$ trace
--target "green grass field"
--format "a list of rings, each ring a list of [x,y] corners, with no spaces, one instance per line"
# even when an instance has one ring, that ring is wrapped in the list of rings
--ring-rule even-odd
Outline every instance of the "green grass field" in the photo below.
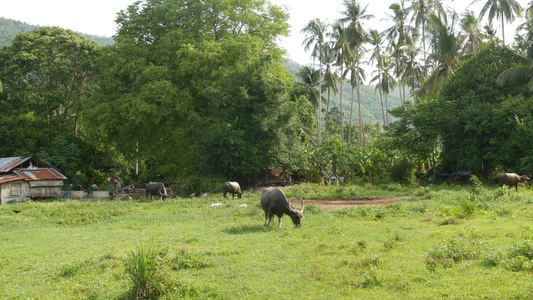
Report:
[[[277,229],[277,218],[269,228],[264,227],[264,215],[259,206],[260,194],[245,193],[243,199],[224,199],[220,193],[203,198],[177,198],[161,201],[59,201],[12,203],[0,206],[0,299],[134,299],[142,286],[146,288],[145,298],[175,299],[180,298],[207,299],[432,299],[439,298],[462,299],[533,299],[533,191],[522,186],[517,194],[513,189],[490,187],[485,188],[432,186],[427,190],[411,186],[389,185],[360,185],[323,187],[308,184],[284,189],[289,198],[303,199],[414,196],[387,206],[364,206],[327,212],[316,205],[306,206],[301,228],[295,228],[287,215],[283,219],[283,228]],[[219,202],[223,206],[210,208],[210,204]],[[22,210],[17,215],[11,210]]]

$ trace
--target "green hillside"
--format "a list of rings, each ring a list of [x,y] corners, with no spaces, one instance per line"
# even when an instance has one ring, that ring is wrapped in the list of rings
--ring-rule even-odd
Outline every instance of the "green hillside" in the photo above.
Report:
[[[17,34],[24,32],[29,32],[41,26],[33,25],[18,21],[4,18],[0,17],[0,48],[10,44]],[[101,46],[109,45],[114,43],[113,38],[91,35],[80,33],[81,34],[89,39],[94,41]]]

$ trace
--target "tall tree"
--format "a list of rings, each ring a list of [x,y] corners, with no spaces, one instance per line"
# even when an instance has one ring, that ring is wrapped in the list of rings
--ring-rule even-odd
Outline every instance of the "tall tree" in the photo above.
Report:
[[[400,85],[400,94],[402,105],[404,105],[406,100],[405,89],[405,83],[401,81],[401,79],[406,69],[406,59],[403,51],[400,47],[404,44],[408,43],[409,33],[413,31],[413,29],[409,24],[407,20],[408,16],[408,12],[404,4],[404,0],[399,1],[401,2],[391,4],[389,8],[392,12],[392,14],[388,15],[388,19],[392,21],[393,25],[385,30],[383,33],[389,41],[389,45],[394,51],[395,74]]]
[[[99,88],[91,98],[93,104],[86,114],[94,134],[120,151],[126,161],[132,163],[138,154],[143,169],[142,178],[149,178],[158,173],[172,178],[195,174],[240,178],[274,165],[284,165],[287,161],[287,150],[300,132],[300,127],[293,123],[297,120],[294,103],[289,100],[293,81],[282,63],[281,51],[274,41],[288,32],[287,15],[284,11],[261,0],[242,0],[230,1],[146,0],[132,5],[120,13],[117,20],[119,27],[115,44],[105,48],[100,63]]]
[[[362,8],[360,4],[354,0],[344,0],[343,4],[345,9],[342,13],[343,17],[338,20],[346,25],[347,35],[347,41],[355,53],[353,56],[356,60],[355,70],[359,69],[360,56],[363,48],[363,44],[368,40],[368,31],[363,26],[364,22],[369,20],[375,17],[371,14],[367,14],[367,6]],[[360,147],[364,147],[364,125],[360,95],[360,72],[356,72],[354,77],[356,80],[356,86],[359,102],[359,124]]]
[[[341,22],[334,23],[332,36],[334,44],[334,48],[336,55],[336,64],[340,69],[339,83],[340,85],[339,92],[340,90],[340,104],[341,126],[341,146],[345,145],[344,144],[344,123],[343,100],[343,84],[345,80],[346,71],[345,67],[349,65],[349,61],[352,59],[348,41],[347,38],[347,34],[345,26]]]
[[[444,15],[445,13],[442,3],[438,0],[411,0],[411,5],[406,9],[407,13],[412,13],[411,23],[413,21],[416,27],[421,26],[422,39],[423,47],[423,58],[425,62],[427,57],[426,38],[426,32],[427,26],[429,22],[429,17],[432,13],[436,13],[440,15]]]
[[[312,48],[311,55],[314,59],[318,59],[319,65],[319,86],[318,117],[317,132],[318,140],[318,144],[321,144],[322,138],[322,132],[321,128],[322,124],[322,106],[321,102],[322,98],[322,71],[323,53],[325,44],[325,40],[327,28],[327,25],[317,18],[308,22],[301,31],[305,33],[306,37],[303,42],[304,48],[307,51]]]
[[[94,66],[99,53],[97,44],[74,32],[56,27],[41,27],[31,32],[18,34],[11,44],[1,49],[0,54],[0,73],[8,101],[22,113],[31,113],[37,118],[42,119],[45,125],[44,132],[40,131],[52,141],[57,134],[75,135],[78,133],[80,112],[83,104],[88,95],[91,76],[94,72]]]
[[[428,58],[435,66],[435,67],[420,90],[421,95],[427,95],[438,96],[441,90],[447,81],[459,66],[460,58],[461,58],[460,49],[461,42],[454,30],[454,25],[455,19],[452,15],[452,20],[448,22],[448,18],[441,19],[436,14],[431,15],[432,27],[431,47],[434,50]]]
[[[324,62],[325,66],[324,75],[324,86],[327,91],[327,98],[325,123],[324,134],[326,140],[327,140],[328,132],[329,113],[330,107],[331,93],[337,94],[337,77],[335,72],[333,68],[333,64],[335,63],[335,57],[334,50],[330,44],[326,42],[324,50]]]
[[[371,79],[370,83],[377,82],[376,88],[379,92],[382,111],[383,125],[387,126],[386,122],[384,102],[383,101],[383,90],[381,87],[381,82],[382,78],[381,76],[383,69],[384,59],[382,51],[382,37],[377,30],[370,30],[370,42],[373,46],[372,53],[370,59],[371,64],[375,63],[377,70],[372,72],[377,74]]]
[[[491,22],[495,18],[501,21],[502,35],[502,42],[505,46],[505,22],[512,22],[515,18],[520,16],[523,8],[521,6],[516,0],[487,0],[480,12],[479,18],[482,19],[488,12],[488,17]],[[480,1],[482,0],[474,0],[472,4]]]
[[[319,96],[317,87],[319,83],[319,70],[308,66],[304,66],[298,71],[297,76],[301,80],[297,82],[299,85],[304,87],[306,91],[306,95],[308,100],[310,101],[314,108],[315,119],[318,125],[318,102]]]
[[[482,33],[479,21],[475,16],[473,11],[465,11],[462,16],[460,23],[461,29],[465,38],[465,42],[462,50],[464,54],[470,55],[478,51],[482,44],[484,37]]]

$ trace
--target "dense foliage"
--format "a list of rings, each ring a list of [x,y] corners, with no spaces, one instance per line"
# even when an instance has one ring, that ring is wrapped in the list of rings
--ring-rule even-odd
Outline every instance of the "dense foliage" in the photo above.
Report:
[[[245,186],[257,182],[258,175],[272,167],[288,171],[305,180],[318,182],[335,173],[349,180],[410,182],[440,173],[470,170],[486,179],[501,171],[531,172],[533,168],[531,113],[531,25],[529,21],[521,25],[512,48],[503,46],[494,35],[481,33],[472,13],[464,15],[460,22],[462,32],[457,31],[456,19],[436,5],[425,12],[414,1],[409,8],[397,3],[391,6],[393,26],[381,33],[365,31],[363,22],[372,17],[355,0],[346,0],[342,18],[335,25],[313,20],[303,30],[307,35],[305,42],[322,69],[311,66],[300,68],[285,60],[276,40],[288,32],[288,15],[284,9],[261,0],[189,1],[185,0],[135,2],[117,15],[118,29],[113,43],[103,47],[76,33],[58,28],[42,27],[19,35],[0,51],[0,141],[0,157],[36,154],[58,168],[73,182],[100,183],[112,169],[130,183],[157,179],[182,187],[185,194],[213,191],[225,179],[244,181]],[[360,86],[365,77],[362,47],[372,44],[371,62],[377,69],[372,75],[376,90]],[[422,24],[429,48],[416,48],[420,41],[416,29]]]
[[[0,140],[7,141],[0,144],[0,153],[11,156],[34,154],[42,157],[60,169],[73,181],[92,176],[103,156],[98,160],[97,149],[84,138],[80,117],[91,88],[95,62],[100,53],[97,44],[74,32],[55,27],[42,27],[33,31],[17,35],[11,44],[0,50],[0,73],[4,91],[0,96],[0,104],[2,108],[0,115]],[[76,172],[84,172],[82,178],[78,178]]]
[[[260,171],[270,166],[288,163],[285,153],[297,142],[301,126],[298,122],[297,113],[301,101],[291,102],[292,78],[281,62],[281,52],[275,44],[276,37],[287,32],[286,15],[277,7],[265,5],[262,1],[219,1],[195,2],[195,7],[188,7],[188,1],[147,1],[146,3],[133,5],[119,15],[118,21],[120,26],[115,45],[105,48],[99,62],[99,87],[91,98],[91,104],[85,112],[85,119],[96,136],[101,136],[103,142],[119,150],[131,162],[138,159],[146,165],[145,178],[158,174],[170,177],[198,174],[237,178]]]

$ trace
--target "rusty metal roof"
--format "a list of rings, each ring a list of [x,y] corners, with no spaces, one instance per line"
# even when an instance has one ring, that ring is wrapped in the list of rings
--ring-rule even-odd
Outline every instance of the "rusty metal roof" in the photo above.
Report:
[[[63,175],[56,170],[52,168],[48,168],[50,169],[30,170],[18,170],[14,171],[14,173],[27,180],[63,180],[68,178]]]
[[[0,158],[0,173],[6,173],[10,171],[25,162],[32,157],[30,156],[26,156],[22,157],[12,157]]]
[[[0,184],[14,181],[23,180],[28,181],[51,180],[64,180],[68,178],[53,168],[48,169],[30,170],[16,170],[11,174],[7,174],[3,176],[0,176]]]
[[[48,168],[53,167],[35,156],[29,155],[30,156],[16,157],[12,157],[0,158],[0,174],[9,172],[16,168],[21,168],[21,165],[25,163],[30,160],[29,163],[35,167],[42,168]]]
[[[20,180],[32,181],[39,180],[64,180],[68,178],[48,164],[34,156],[25,156],[23,157],[14,157],[0,158],[0,184]],[[31,160],[30,163],[23,166],[21,166],[29,160]]]

